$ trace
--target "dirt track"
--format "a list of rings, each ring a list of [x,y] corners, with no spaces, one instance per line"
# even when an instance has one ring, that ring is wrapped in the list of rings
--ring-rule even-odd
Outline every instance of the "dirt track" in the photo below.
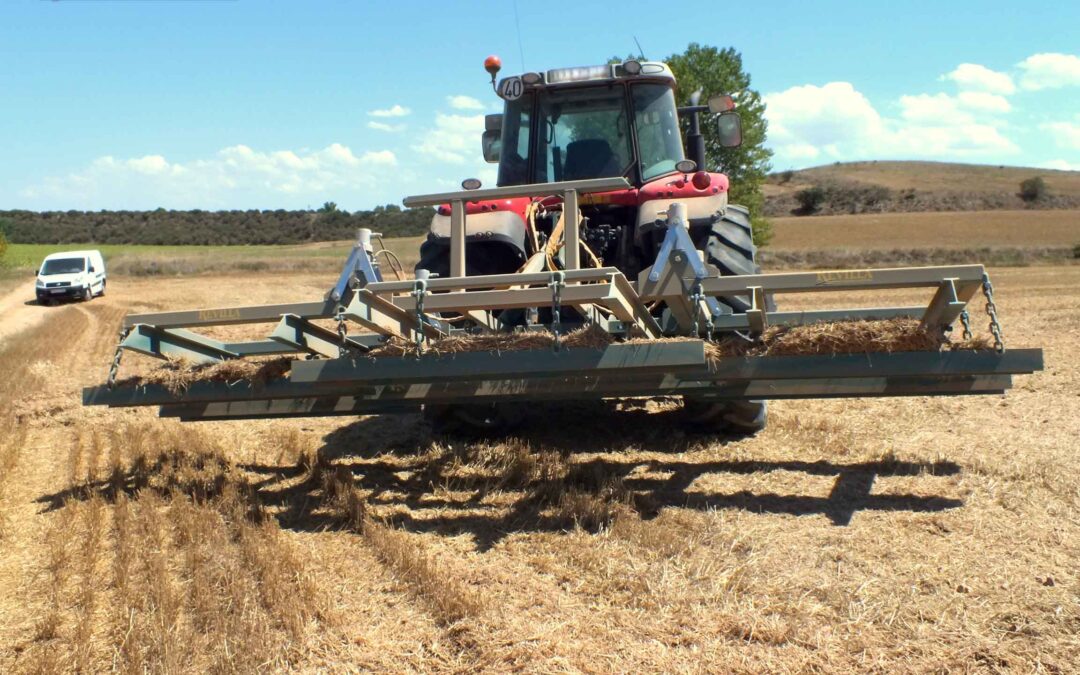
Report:
[[[1004,397],[777,402],[767,431],[750,440],[688,435],[662,406],[617,411],[608,405],[539,410],[517,439],[490,445],[433,440],[417,417],[214,423],[170,431],[188,451],[202,443],[227,457],[231,473],[255,486],[254,498],[272,517],[265,532],[227,519],[232,535],[185,529],[185,514],[218,519],[168,477],[168,463],[152,465],[123,499],[108,490],[108,447],[113,429],[174,429],[148,412],[82,409],[78,388],[102,381],[123,312],[316,298],[327,281],[291,275],[257,287],[237,279],[115,280],[107,297],[68,308],[31,308],[9,294],[2,347],[32,333],[34,321],[66,319],[73,327],[27,368],[42,384],[4,402],[28,436],[0,488],[0,671],[148,668],[196,672],[208,667],[476,671],[858,671],[1005,670],[1070,672],[1080,660],[1080,457],[1080,266],[996,271],[999,304],[1010,346],[1044,346],[1048,367]],[[355,484],[368,524],[359,526],[340,515],[325,477],[335,470]],[[141,533],[128,587],[122,581],[125,512]],[[200,581],[224,570],[217,592],[239,602],[205,613]],[[265,615],[266,632],[248,636],[240,628]],[[325,466],[314,470],[301,454],[316,448]],[[246,591],[225,583],[237,575],[253,579]],[[805,307],[812,299],[793,296],[784,307]],[[246,647],[259,653],[253,662],[237,660]],[[273,565],[287,571],[285,580],[266,573]],[[857,305],[875,303],[868,294],[854,294]],[[926,298],[896,292],[897,303]]]

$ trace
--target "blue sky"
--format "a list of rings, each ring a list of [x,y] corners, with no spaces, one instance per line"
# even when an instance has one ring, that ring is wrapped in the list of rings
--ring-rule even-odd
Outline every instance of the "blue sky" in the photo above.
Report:
[[[845,2],[702,3],[517,1],[483,2],[403,2],[236,0],[3,0],[0,11],[0,209],[301,208],[332,200],[349,210],[398,201],[407,194],[444,190],[473,175],[493,185],[493,171],[479,156],[482,114],[499,109],[481,64],[489,53],[502,55],[505,73],[605,62],[609,55],[631,53],[635,35],[649,58],[661,58],[694,42],[741,50],[754,87],[766,95],[775,170],[857,159],[930,159],[1080,170],[1080,3],[952,2],[869,3]]]

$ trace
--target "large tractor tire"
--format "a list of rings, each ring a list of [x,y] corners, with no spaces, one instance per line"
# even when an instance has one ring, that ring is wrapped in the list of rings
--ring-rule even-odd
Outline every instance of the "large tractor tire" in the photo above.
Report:
[[[753,274],[760,273],[761,269],[756,260],[756,246],[753,241],[749,210],[742,206],[730,204],[723,216],[714,222],[698,243],[704,250],[706,262],[716,267],[725,276]],[[765,428],[767,419],[767,402],[762,400],[722,402],[684,398],[684,408],[689,422],[695,426],[724,433],[753,434]],[[741,313],[751,308],[742,297],[717,297],[721,304],[733,311]],[[767,300],[770,310],[774,309],[770,296]]]
[[[508,432],[521,421],[520,407],[510,404],[440,404],[423,406],[423,416],[435,434],[471,438],[497,437]],[[471,244],[466,261],[466,276],[513,273],[520,267],[521,261],[503,244],[496,243],[485,245]],[[429,239],[420,247],[420,259],[415,269],[426,269],[433,275],[443,278],[450,277],[449,247]]]

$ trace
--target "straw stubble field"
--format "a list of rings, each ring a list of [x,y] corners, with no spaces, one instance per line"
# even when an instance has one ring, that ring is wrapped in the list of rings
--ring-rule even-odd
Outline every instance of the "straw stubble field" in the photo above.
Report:
[[[997,270],[998,298],[1010,345],[1045,347],[1048,367],[1003,397],[789,402],[773,404],[770,428],[752,439],[723,438],[687,433],[666,404],[561,406],[533,410],[517,437],[493,443],[434,439],[416,416],[217,423],[183,426],[143,412],[80,408],[78,388],[104,378],[118,323],[124,311],[304,299],[320,294],[328,280],[300,274],[253,286],[240,278],[116,279],[107,298],[61,308],[15,307],[45,316],[0,342],[0,570],[0,671],[250,672],[254,670],[795,672],[1074,671],[1080,660],[1080,461],[1075,450],[1080,424],[1080,266]],[[806,306],[809,298],[792,297],[785,307]]]

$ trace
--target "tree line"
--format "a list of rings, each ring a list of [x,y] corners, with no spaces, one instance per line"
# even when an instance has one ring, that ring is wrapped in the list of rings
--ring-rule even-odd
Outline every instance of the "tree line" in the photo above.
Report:
[[[58,244],[86,243],[105,244],[186,245],[220,245],[291,244],[352,239],[359,228],[367,228],[389,237],[422,235],[428,230],[433,212],[430,208],[405,209],[393,204],[350,213],[329,202],[317,210],[234,210],[222,211],[188,210],[118,211],[52,211],[38,212],[22,210],[0,211],[0,230],[11,243]]]

